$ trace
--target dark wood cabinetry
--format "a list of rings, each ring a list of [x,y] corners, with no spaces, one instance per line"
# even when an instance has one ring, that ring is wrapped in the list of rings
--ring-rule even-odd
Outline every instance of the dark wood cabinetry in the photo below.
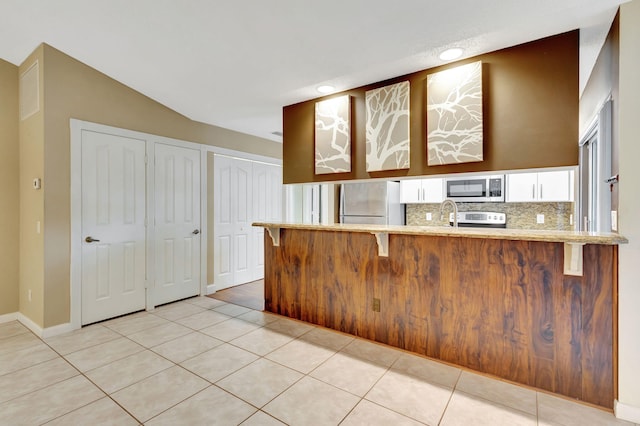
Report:
[[[366,233],[339,232],[282,228],[280,236],[280,247],[274,247],[270,238],[265,236],[265,302],[266,310],[394,346],[505,379],[556,393],[611,409],[616,393],[615,372],[617,276],[617,245],[586,244],[583,249],[584,276],[568,276],[563,273],[563,243],[415,235],[389,235],[389,257],[379,257],[375,237]],[[374,310],[374,298],[380,301],[380,312]]]

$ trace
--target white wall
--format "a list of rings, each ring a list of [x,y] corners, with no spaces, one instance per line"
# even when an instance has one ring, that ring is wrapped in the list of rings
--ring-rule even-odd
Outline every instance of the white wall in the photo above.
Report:
[[[640,122],[640,49],[638,45],[640,38],[640,0],[634,0],[622,5],[620,11],[620,48],[619,141],[620,145],[619,158],[620,181],[619,186],[619,226],[621,234],[629,239],[629,244],[620,246],[619,257],[619,402],[616,408],[616,413],[620,418],[640,423],[640,237],[640,196],[638,192],[640,185]]]

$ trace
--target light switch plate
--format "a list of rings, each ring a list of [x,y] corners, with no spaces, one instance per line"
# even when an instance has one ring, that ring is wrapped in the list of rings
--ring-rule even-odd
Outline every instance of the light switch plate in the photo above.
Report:
[[[544,214],[537,214],[537,224],[544,224]]]
[[[611,212],[611,227],[612,231],[616,231],[618,230],[618,226],[617,211],[613,210]]]
[[[426,219],[427,221],[431,221],[432,219],[432,213],[428,212],[430,213],[426,213]]]

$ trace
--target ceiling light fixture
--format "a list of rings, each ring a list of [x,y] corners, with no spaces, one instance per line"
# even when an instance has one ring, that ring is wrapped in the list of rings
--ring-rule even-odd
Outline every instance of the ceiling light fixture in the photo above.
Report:
[[[439,58],[446,61],[453,60],[458,58],[462,56],[463,50],[464,49],[459,48],[455,47],[457,48],[451,48],[444,51],[440,53]]]
[[[335,91],[335,87],[330,85],[320,85],[322,86],[318,86],[316,90],[320,93],[326,94]]]

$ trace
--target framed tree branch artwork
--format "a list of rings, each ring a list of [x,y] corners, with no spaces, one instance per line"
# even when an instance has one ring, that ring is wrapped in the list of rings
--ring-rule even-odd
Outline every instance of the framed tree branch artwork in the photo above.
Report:
[[[365,92],[366,122],[366,172],[403,169],[408,169],[410,165],[409,112],[410,86],[409,81],[402,82]]]
[[[351,172],[351,132],[350,117],[351,105],[349,96],[345,95],[315,103],[315,174],[326,174]]]
[[[428,166],[474,162],[483,161],[483,154],[482,63],[480,61],[432,74],[427,76],[427,140]]]

